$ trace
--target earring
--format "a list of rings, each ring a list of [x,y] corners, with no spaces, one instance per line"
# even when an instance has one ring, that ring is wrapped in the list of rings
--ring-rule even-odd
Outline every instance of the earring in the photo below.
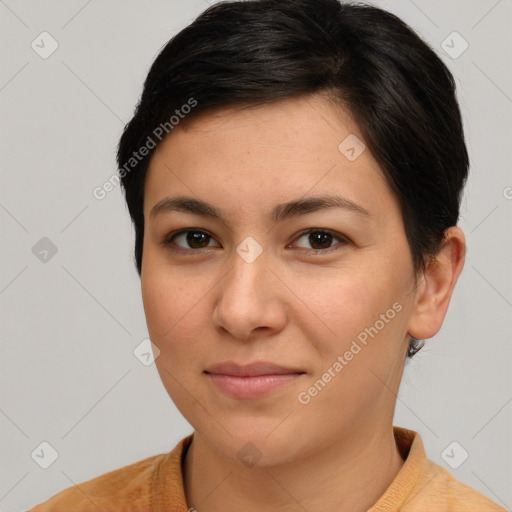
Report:
[[[410,357],[414,356],[417,352],[421,350],[425,343],[425,340],[416,338],[410,335],[410,339],[408,351],[408,357]]]

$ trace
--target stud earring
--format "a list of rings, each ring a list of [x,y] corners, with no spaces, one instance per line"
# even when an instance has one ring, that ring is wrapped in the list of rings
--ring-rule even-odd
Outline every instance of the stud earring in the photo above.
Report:
[[[408,357],[412,357],[413,356],[420,350],[421,350],[425,343],[425,340],[416,338],[410,335],[410,339],[408,351]]]

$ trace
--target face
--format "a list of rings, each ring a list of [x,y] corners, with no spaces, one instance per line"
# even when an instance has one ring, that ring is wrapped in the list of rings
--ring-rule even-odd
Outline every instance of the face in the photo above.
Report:
[[[257,108],[216,110],[176,126],[154,153],[147,176],[144,199],[145,230],[141,279],[144,308],[151,341],[161,350],[156,365],[167,392],[186,419],[218,454],[237,460],[250,441],[262,455],[260,464],[278,464],[310,455],[344,439],[390,425],[407,347],[407,328],[414,301],[414,277],[412,260],[398,203],[369,150],[361,150],[362,135],[350,115],[321,95],[292,99]],[[167,201],[180,198],[194,201]]]

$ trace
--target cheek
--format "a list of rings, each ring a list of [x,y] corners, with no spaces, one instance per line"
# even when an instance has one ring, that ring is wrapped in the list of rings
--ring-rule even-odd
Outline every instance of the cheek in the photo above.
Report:
[[[166,332],[171,329],[173,317],[176,311],[172,306],[172,297],[177,295],[176,283],[166,279],[162,272],[159,272],[153,267],[151,271],[143,270],[141,282],[142,297],[147,324],[151,339],[160,346],[160,343],[164,337]]]
[[[325,302],[323,312],[336,336],[332,335],[321,338],[315,338],[316,350],[320,357],[309,382],[300,390],[304,393],[301,398],[311,400],[310,404],[304,407],[305,420],[316,424],[315,416],[322,419],[322,423],[331,425],[334,432],[341,424],[348,425],[357,423],[358,419],[369,411],[373,411],[382,398],[389,401],[394,395],[388,391],[401,356],[401,335],[405,310],[390,284],[377,287],[374,280],[366,281],[343,281],[343,287],[333,287],[330,300]],[[312,410],[318,411],[318,415],[312,414]]]
[[[157,265],[151,265],[149,261],[143,272],[141,281],[142,297],[147,324],[151,339],[163,349],[168,338],[173,336],[174,332],[185,319],[187,306],[190,310],[189,303],[193,298],[182,276],[178,273]]]
[[[212,286],[207,278],[203,280],[190,276],[180,268],[172,269],[168,267],[153,265],[147,265],[152,269],[143,273],[141,282],[142,296],[147,325],[150,338],[158,347],[161,352],[160,362],[173,367],[184,366],[185,358],[189,361],[198,361],[201,353],[200,348],[201,340],[205,339],[204,329],[209,325],[208,300],[208,293]]]
[[[380,315],[393,305],[392,295],[388,283],[380,282],[370,272],[360,275],[354,272],[346,272],[345,274],[329,280],[329,284],[313,294],[309,293],[308,303],[313,302],[315,308],[326,327],[330,330],[330,338],[344,342],[354,338],[367,327],[373,324]]]
[[[343,370],[335,373],[339,375],[344,374],[349,385],[359,386],[362,373],[368,374],[370,366],[377,372],[392,366],[401,348],[401,340],[407,315],[399,280],[391,278],[380,271],[375,272],[367,271],[358,275],[354,272],[347,273],[347,277],[331,282],[324,294],[318,295],[315,306],[324,325],[330,327],[328,332],[325,328],[326,335],[320,336],[310,332],[308,337],[315,342],[317,352],[322,356],[316,369],[317,374],[323,372],[334,364],[340,355],[343,359]]]
[[[188,420],[202,412],[199,410],[195,411],[196,402],[190,398],[199,394],[197,376],[202,372],[204,353],[200,346],[205,337],[200,332],[202,325],[204,328],[205,302],[200,299],[205,296],[205,291],[199,289],[197,281],[192,283],[178,272],[156,272],[156,266],[152,266],[152,271],[143,274],[142,285],[142,296],[150,340],[161,350],[155,363],[163,384],[172,400]]]

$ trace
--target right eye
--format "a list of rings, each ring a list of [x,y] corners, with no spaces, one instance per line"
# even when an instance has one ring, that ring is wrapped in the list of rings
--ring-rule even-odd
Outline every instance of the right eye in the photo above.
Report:
[[[208,247],[208,242],[214,240],[210,234],[202,230],[195,229],[189,228],[191,229],[184,229],[166,236],[161,243],[162,246],[170,248],[172,250],[190,252],[197,252],[197,249],[203,249]],[[175,241],[180,242],[186,246],[183,246]]]

